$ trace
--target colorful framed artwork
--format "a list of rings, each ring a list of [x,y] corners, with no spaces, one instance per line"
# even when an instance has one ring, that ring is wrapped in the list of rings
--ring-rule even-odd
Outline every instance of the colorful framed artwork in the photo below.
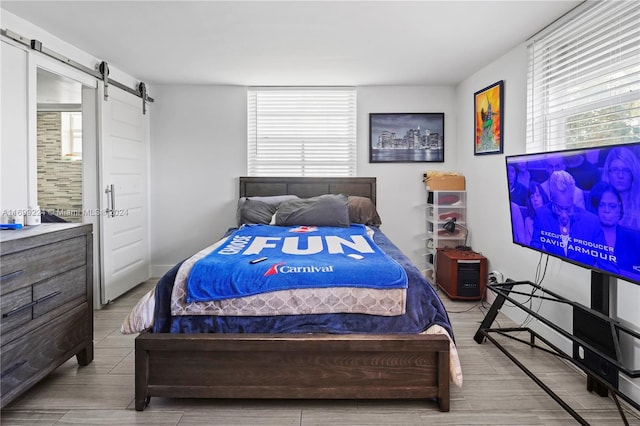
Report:
[[[369,163],[430,162],[444,162],[444,113],[371,113],[369,123],[370,134]]]
[[[474,155],[498,154],[503,153],[503,134],[504,124],[503,119],[504,99],[504,82],[501,80],[479,91],[474,93]]]

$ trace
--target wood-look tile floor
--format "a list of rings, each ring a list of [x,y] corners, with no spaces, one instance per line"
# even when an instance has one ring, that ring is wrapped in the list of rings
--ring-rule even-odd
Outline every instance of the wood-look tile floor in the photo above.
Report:
[[[439,412],[434,401],[325,401],[223,400],[152,398],[149,406],[143,413],[134,410],[134,335],[123,335],[119,332],[122,321],[142,295],[156,283],[150,280],[115,301],[104,309],[95,311],[95,360],[88,366],[79,368],[74,357],[1,411],[0,424],[5,425],[222,425],[452,425],[569,425],[578,423],[491,343],[476,344],[473,337],[487,309],[477,302],[452,301],[442,295],[453,325],[464,375],[464,385],[460,388],[451,386],[451,412]],[[613,400],[587,392],[585,376],[560,359],[522,344],[505,340],[504,345],[509,347],[526,366],[533,371],[589,423],[595,425],[623,425]],[[625,407],[628,423],[640,426],[640,413]],[[503,326],[510,321],[501,315],[498,319]]]

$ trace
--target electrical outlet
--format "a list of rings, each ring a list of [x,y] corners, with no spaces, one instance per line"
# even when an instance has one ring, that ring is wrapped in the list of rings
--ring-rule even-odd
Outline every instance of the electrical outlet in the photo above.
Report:
[[[504,282],[504,277],[503,275],[500,271],[494,270],[488,274],[488,283],[491,284],[500,283]]]
[[[497,284],[503,282],[503,275],[500,271],[494,270],[489,273],[487,279],[487,284]],[[487,303],[492,304],[496,297],[495,293],[489,289],[486,289],[485,295],[485,299]]]

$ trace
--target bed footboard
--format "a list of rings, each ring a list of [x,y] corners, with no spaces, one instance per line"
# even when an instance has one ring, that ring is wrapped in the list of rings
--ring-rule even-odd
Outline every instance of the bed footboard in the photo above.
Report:
[[[135,342],[135,410],[142,411],[153,396],[199,398],[334,399],[436,399],[441,411],[449,411],[449,340],[443,335],[368,335],[276,334],[168,334],[140,333]]]

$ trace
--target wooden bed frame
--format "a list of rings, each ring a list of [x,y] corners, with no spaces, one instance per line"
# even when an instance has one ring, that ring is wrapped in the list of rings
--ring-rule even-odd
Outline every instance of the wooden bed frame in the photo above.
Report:
[[[143,332],[135,339],[135,409],[142,412],[152,396],[194,398],[341,399],[436,399],[440,411],[450,411],[449,339],[444,335],[408,334],[375,335],[285,334],[180,334]],[[376,178],[274,178],[240,177],[240,196],[256,196],[294,194],[304,198],[329,193],[342,193],[368,197],[376,201]]]

